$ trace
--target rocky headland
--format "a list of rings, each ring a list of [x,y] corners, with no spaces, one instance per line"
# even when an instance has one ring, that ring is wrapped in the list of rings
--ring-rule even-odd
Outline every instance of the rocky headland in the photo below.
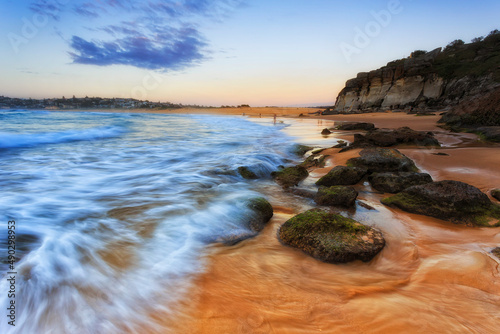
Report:
[[[430,111],[450,111],[443,121],[448,122],[459,122],[455,116],[480,112],[483,103],[470,103],[480,98],[488,101],[499,95],[500,79],[500,31],[494,30],[486,38],[477,38],[467,44],[460,40],[456,40],[444,48],[439,48],[429,52],[418,50],[414,52],[407,58],[391,61],[385,66],[373,71],[360,73],[354,78],[347,81],[343,90],[339,93],[334,106],[327,109],[324,114],[360,113],[384,111],[390,110],[420,113],[426,113]],[[498,125],[498,117],[493,119],[482,115],[474,118],[474,123],[479,123],[483,125]],[[492,107],[498,115],[499,104],[492,103]]]

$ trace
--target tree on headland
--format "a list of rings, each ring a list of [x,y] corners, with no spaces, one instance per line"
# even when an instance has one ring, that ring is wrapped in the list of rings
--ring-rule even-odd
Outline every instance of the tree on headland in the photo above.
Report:
[[[455,49],[465,44],[465,42],[463,40],[459,39],[453,41],[446,46],[445,51]]]
[[[410,54],[410,58],[416,58],[426,54],[428,52],[424,50],[416,50]]]

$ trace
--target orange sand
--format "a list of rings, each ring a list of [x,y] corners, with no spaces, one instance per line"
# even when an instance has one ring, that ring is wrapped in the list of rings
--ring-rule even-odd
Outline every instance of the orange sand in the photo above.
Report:
[[[500,327],[500,285],[499,260],[488,252],[500,244],[500,229],[465,227],[423,216],[410,214],[383,206],[379,201],[384,195],[375,192],[365,183],[355,186],[360,194],[357,199],[374,207],[374,211],[358,205],[356,209],[344,212],[351,217],[381,230],[387,241],[386,248],[369,263],[356,262],[338,265],[322,263],[296,250],[281,245],[275,237],[279,226],[305,208],[294,204],[299,200],[295,196],[287,194],[269,194],[276,213],[264,231],[257,237],[232,247],[213,246],[206,270],[194,282],[190,300],[182,307],[182,316],[172,323],[172,317],[167,314],[152,314],[152,329],[144,329],[144,333],[238,333],[438,333],[496,333]],[[431,150],[405,146],[401,151],[414,160],[421,169],[431,174],[435,180],[452,179],[467,182],[486,191],[500,186],[500,145],[485,145],[475,142],[475,136],[449,134],[435,126],[438,116],[419,117],[403,114],[365,114],[367,115],[310,116],[335,121],[372,121],[379,127],[397,127],[406,125],[418,130],[439,131],[439,139],[447,144],[447,148]],[[331,155],[329,167],[312,171],[310,178],[318,178],[335,165],[344,164],[347,159],[357,155],[359,149],[340,154],[337,148],[324,152]],[[438,156],[431,153],[445,152],[450,156]],[[170,329],[158,329],[167,324]]]

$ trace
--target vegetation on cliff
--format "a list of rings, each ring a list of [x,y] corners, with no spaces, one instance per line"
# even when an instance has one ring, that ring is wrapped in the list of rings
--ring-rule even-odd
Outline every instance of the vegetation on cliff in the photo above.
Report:
[[[439,48],[429,52],[418,50],[412,53],[410,57],[393,61],[381,68],[367,73],[359,73],[356,78],[347,81],[344,89],[339,93],[335,106],[327,109],[326,114],[339,113],[351,113],[370,112],[384,110],[439,110],[454,106],[482,95],[500,85],[500,34],[499,30],[494,30],[488,36],[476,38],[469,44],[459,40],[454,41],[443,49]]]

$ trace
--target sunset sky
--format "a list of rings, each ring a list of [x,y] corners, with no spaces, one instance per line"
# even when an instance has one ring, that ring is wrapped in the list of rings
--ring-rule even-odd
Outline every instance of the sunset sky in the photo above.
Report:
[[[350,1],[320,0],[153,0],[144,1],[122,0],[3,0],[0,4],[1,19],[0,60],[0,96],[37,98],[69,96],[131,97],[145,100],[220,106],[246,103],[255,106],[278,105],[331,105],[347,79],[354,77],[359,72],[378,68],[392,60],[405,57],[415,49],[432,50],[459,38],[466,42],[500,28],[500,4],[499,0],[471,1],[368,0]]]

